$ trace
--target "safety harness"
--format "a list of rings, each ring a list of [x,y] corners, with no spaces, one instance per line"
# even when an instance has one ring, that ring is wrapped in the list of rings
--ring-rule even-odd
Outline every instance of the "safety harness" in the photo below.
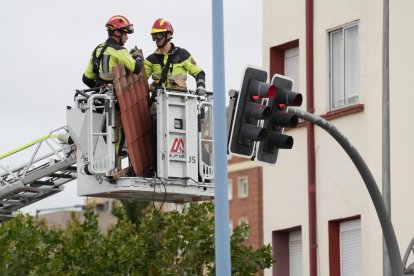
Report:
[[[102,60],[103,56],[103,55],[106,50],[110,45],[111,44],[105,43],[104,42],[103,47],[102,44],[98,45],[94,50],[92,56],[93,56],[92,61],[93,69],[92,67],[93,72],[95,75],[95,80],[97,84],[102,83],[103,81],[99,76],[99,66]],[[97,50],[101,47],[102,46],[102,50],[100,52],[99,56],[96,55]]]
[[[162,84],[167,82],[167,77],[168,71],[169,69],[171,74],[172,73],[173,67],[171,65],[176,53],[176,49],[174,48],[171,54],[168,55],[167,61],[165,65],[164,64],[163,59],[164,61],[164,56],[162,55],[157,55],[157,59],[158,58],[162,68],[161,76],[160,80],[157,85],[157,88],[159,88],[163,85]]]
[[[162,68],[161,76],[159,81],[157,84],[157,89],[161,88],[162,84],[167,82],[167,77],[168,71],[169,69],[171,74],[172,73],[173,67],[171,65],[176,53],[176,48],[174,48],[172,52],[168,56],[166,64],[164,66],[164,55],[161,54],[157,56]],[[155,101],[156,96],[156,92],[153,92],[149,100],[148,106],[150,107]]]

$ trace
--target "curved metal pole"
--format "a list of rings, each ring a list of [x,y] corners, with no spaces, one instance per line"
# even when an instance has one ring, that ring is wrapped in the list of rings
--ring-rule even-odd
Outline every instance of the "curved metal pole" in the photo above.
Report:
[[[289,107],[288,112],[296,115],[300,118],[313,123],[319,126],[328,132],[342,147],[354,163],[364,181],[372,200],[378,216],[382,229],[385,242],[389,253],[391,268],[394,276],[404,275],[404,270],[400,253],[394,229],[383,199],[374,178],[364,160],[356,149],[343,134],[338,131],[336,127],[324,119],[318,116],[299,109],[297,108]]]
[[[409,256],[411,251],[413,251],[414,254],[414,238],[413,238],[410,243],[404,255],[403,259],[403,263],[404,267],[407,267],[407,264]]]

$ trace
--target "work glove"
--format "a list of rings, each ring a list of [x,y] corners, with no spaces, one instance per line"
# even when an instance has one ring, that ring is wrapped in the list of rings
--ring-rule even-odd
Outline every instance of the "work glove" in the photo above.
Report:
[[[206,91],[204,87],[202,86],[198,86],[196,90],[196,94],[198,94],[200,96],[204,96],[206,93]]]
[[[136,46],[130,50],[130,53],[132,57],[136,60],[136,59],[140,59],[142,62],[143,58],[142,51]]]

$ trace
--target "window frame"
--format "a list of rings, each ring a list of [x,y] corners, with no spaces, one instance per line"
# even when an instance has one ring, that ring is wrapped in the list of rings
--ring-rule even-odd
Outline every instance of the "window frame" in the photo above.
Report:
[[[228,199],[230,202],[233,198],[233,183],[232,179],[228,179]]]
[[[238,178],[238,196],[240,199],[247,198],[248,198],[249,194],[249,181],[248,176],[243,176]],[[244,183],[241,182],[244,180],[246,180],[245,185],[246,186],[245,193],[242,193],[241,185],[244,184]]]
[[[328,43],[328,90],[327,105],[328,111],[333,111],[352,106],[360,104],[360,52],[359,42],[360,34],[359,20],[358,20],[327,30]],[[334,66],[333,43],[333,34],[338,33],[339,31],[342,35],[341,47],[341,62],[342,72],[340,72],[341,82],[341,89],[340,94],[342,94],[342,104],[339,97],[335,100],[334,94],[335,76],[333,71]],[[346,54],[347,48],[346,30],[357,27],[357,44],[355,49],[357,50],[356,64],[354,70],[347,70]],[[349,75],[348,71],[352,72],[356,72],[354,82],[356,82],[355,86],[357,87],[356,91],[350,92],[347,88],[347,78]],[[353,101],[349,101],[352,97]]]
[[[301,274],[303,275],[304,256],[303,253],[304,248],[303,245],[303,232],[301,226],[296,226],[291,228],[272,231],[272,252],[274,257],[277,261],[277,263],[273,265],[272,271],[274,275],[292,275],[290,270],[291,266],[291,243],[293,236],[295,233],[301,233],[295,237],[300,237],[302,243],[301,253],[302,251],[301,260],[302,264]]]
[[[360,215],[350,217],[337,219],[328,221],[328,226],[329,248],[329,275],[334,276],[341,276],[341,247],[340,243],[341,235],[341,224],[352,221],[359,221],[361,234],[361,240],[362,238],[362,220]],[[362,247],[362,242],[361,245]]]

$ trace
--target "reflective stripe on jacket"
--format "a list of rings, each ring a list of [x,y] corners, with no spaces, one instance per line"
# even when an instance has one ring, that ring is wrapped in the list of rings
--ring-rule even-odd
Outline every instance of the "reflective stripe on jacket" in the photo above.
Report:
[[[199,73],[203,71],[201,67],[197,64],[191,55],[188,51],[182,48],[176,47],[172,44],[171,50],[165,55],[158,49],[153,53],[147,57],[148,58],[144,61],[144,65],[147,77],[152,77],[155,83],[159,82],[161,78],[162,68],[167,62],[169,54],[174,56],[167,74],[167,81],[166,86],[178,86],[183,88],[187,88],[186,80],[187,78],[187,74],[189,74],[195,78]]]

